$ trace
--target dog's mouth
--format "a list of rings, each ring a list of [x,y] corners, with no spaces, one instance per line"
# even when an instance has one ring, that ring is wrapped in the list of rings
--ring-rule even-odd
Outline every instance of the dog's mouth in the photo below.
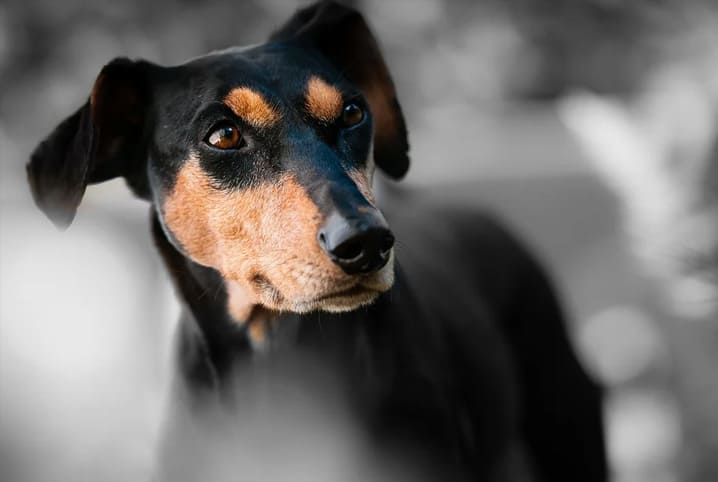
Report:
[[[376,300],[381,293],[386,290],[381,290],[358,283],[349,288],[321,295],[314,298],[293,303],[293,311],[302,312],[306,312],[319,310],[330,312],[347,312],[372,303]]]
[[[393,254],[388,263],[378,271],[368,274],[350,276],[325,273],[307,273],[306,268],[296,268],[294,276],[278,276],[272,271],[258,270],[246,277],[233,277],[227,279],[231,288],[228,302],[232,309],[234,318],[243,322],[253,306],[259,306],[275,312],[283,312],[306,313],[314,311],[339,312],[347,312],[372,303],[383,293],[388,291],[394,284]]]
[[[360,284],[358,284],[350,288],[341,290],[331,293],[319,296],[312,300],[314,302],[319,303],[326,300],[346,298],[353,298],[374,292],[378,294],[380,292],[374,289],[368,288]]]
[[[284,296],[281,291],[266,278],[262,277],[261,281],[260,296],[272,309],[302,313],[314,311],[341,312],[347,312],[372,303],[384,292],[390,289],[393,283],[393,276],[379,280],[372,276],[357,280],[347,287],[294,299]]]

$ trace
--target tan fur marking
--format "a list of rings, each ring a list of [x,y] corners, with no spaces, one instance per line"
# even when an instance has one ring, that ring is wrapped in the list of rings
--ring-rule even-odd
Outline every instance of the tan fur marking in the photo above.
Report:
[[[102,90],[104,81],[105,81],[105,76],[101,73],[97,78],[93,86],[90,96],[90,104],[94,115],[96,116],[97,114],[96,110],[101,90]]]
[[[225,283],[227,290],[227,310],[234,321],[240,324],[247,324],[247,332],[253,347],[256,349],[262,349],[266,347],[271,329],[277,313],[263,308],[259,305],[255,296],[251,296],[245,288],[236,281],[229,281]]]
[[[308,82],[305,97],[305,102],[306,108],[310,115],[326,123],[332,122],[338,118],[341,114],[343,106],[343,101],[341,93],[336,87],[330,85],[320,78],[316,76],[312,76]]]
[[[367,174],[363,171],[354,169],[350,169],[347,173],[356,185],[361,193],[365,198],[372,206],[376,206],[376,203],[373,191],[369,180]]]
[[[249,325],[249,332],[250,338],[254,344],[259,345],[263,345],[266,341],[269,327],[265,323],[261,322],[255,322]]]
[[[181,244],[185,253],[196,262],[217,269],[225,280],[228,294],[227,311],[236,321],[253,323],[258,310],[306,312],[312,310],[344,311],[372,301],[378,293],[389,288],[393,282],[393,262],[379,272],[360,279],[347,275],[330,260],[317,241],[317,232],[323,219],[315,204],[292,176],[286,175],[274,182],[234,191],[216,189],[201,167],[194,154],[178,173],[175,186],[165,199],[163,207],[165,224]],[[329,294],[357,286],[358,282],[369,290],[352,298],[325,298]],[[371,203],[373,198],[364,173],[357,171],[352,175]]]
[[[232,90],[224,99],[224,103],[231,108],[233,112],[251,125],[258,128],[262,128],[271,126],[279,120],[280,116],[276,109],[267,102],[260,94],[249,88],[245,87],[239,87]]]
[[[253,296],[252,293],[237,282],[226,282],[228,299],[227,300],[227,309],[231,317],[237,322],[242,323],[249,321],[253,310],[257,303],[256,296]]]
[[[271,332],[273,328],[276,313],[271,312],[260,307],[256,309],[252,316],[252,319],[249,323],[248,330],[248,334],[253,347],[260,349],[266,347]]]
[[[200,168],[197,158],[194,157],[187,161],[186,166],[179,171],[173,191],[167,198],[164,204],[165,222],[186,250],[195,261],[206,266],[212,266],[217,257],[218,240],[216,231],[210,226],[210,220],[208,214],[210,197],[214,191],[209,180]]]

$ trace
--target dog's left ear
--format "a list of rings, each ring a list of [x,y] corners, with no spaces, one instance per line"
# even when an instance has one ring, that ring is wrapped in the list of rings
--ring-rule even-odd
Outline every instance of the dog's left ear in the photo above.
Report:
[[[374,158],[378,167],[395,179],[400,179],[405,175],[409,167],[407,130],[402,112],[396,97],[394,85],[376,40],[361,14],[355,10],[331,1],[323,1],[298,11],[285,25],[271,36],[270,41],[287,41],[318,50],[325,57],[350,81],[359,87],[369,104],[374,119]]]

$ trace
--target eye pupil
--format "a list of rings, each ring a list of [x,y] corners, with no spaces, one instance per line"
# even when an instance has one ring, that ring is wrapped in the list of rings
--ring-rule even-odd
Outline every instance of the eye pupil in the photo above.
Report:
[[[355,104],[348,104],[344,109],[342,114],[342,118],[343,122],[346,126],[352,126],[357,124],[361,122],[364,116],[364,112],[360,107]]]
[[[212,130],[207,139],[206,142],[215,147],[222,149],[231,149],[240,147],[242,140],[237,127],[232,125],[226,124],[227,125],[222,125]]]

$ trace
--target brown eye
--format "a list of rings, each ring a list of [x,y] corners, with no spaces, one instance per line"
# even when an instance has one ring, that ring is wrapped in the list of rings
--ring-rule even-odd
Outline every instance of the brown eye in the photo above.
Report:
[[[352,103],[345,106],[342,113],[342,121],[345,126],[353,126],[358,124],[362,121],[364,117],[364,113],[362,109],[357,105]]]
[[[243,139],[236,125],[227,122],[215,126],[206,138],[206,142],[212,146],[221,149],[238,149],[244,145]]]

